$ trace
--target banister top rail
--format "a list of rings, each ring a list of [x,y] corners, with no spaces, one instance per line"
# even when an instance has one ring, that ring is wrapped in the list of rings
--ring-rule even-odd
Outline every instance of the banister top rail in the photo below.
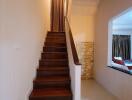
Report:
[[[79,62],[77,51],[75,45],[73,38],[73,37],[70,25],[67,17],[65,17],[65,20],[68,25],[69,29],[69,35],[71,46],[73,56],[74,62],[76,65],[81,65]]]

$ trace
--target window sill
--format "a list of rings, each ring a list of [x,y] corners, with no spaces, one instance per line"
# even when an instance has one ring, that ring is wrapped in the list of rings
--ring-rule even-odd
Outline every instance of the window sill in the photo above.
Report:
[[[132,75],[132,72],[119,68],[112,66],[108,66],[108,67],[119,71],[127,74]]]

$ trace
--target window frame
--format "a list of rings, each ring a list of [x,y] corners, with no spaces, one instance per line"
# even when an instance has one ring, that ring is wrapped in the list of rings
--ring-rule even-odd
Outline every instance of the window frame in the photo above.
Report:
[[[131,8],[129,8],[126,10],[111,18],[108,23],[108,49],[107,62],[107,66],[113,69],[123,72],[127,74],[132,75],[132,73],[129,71],[119,68],[118,68],[114,66],[112,66],[112,45],[113,33],[112,35],[113,29],[112,30],[113,22],[112,24],[113,20],[125,14],[131,10],[132,10],[132,6]]]

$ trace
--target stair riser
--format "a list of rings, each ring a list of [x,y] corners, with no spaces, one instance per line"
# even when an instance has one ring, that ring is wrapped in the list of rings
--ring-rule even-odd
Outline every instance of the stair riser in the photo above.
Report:
[[[66,59],[67,58],[67,54],[63,53],[65,54],[62,53],[60,54],[58,53],[59,54],[51,53],[45,53],[43,54],[42,55],[42,59]]]
[[[72,100],[72,97],[70,96],[63,96],[59,97],[45,97],[35,98],[31,98],[28,100]]]
[[[65,35],[57,34],[48,34],[47,37],[51,38],[49,37],[54,38],[54,37],[57,38],[65,38]]]
[[[68,65],[63,66],[55,65],[49,65],[47,66],[41,66],[38,68],[42,68],[49,67],[47,68],[51,67],[49,68],[55,68],[59,67],[64,68],[68,68]]]
[[[66,40],[60,39],[52,40],[54,39],[49,39],[45,41],[47,42],[51,42],[52,41],[54,43],[66,43]]]
[[[45,46],[51,46],[62,47],[66,47],[66,44],[64,43],[51,43],[53,42],[47,43],[46,41]]]
[[[54,43],[65,43],[66,45],[66,41],[61,39],[60,41],[58,40],[51,40],[45,42]]]
[[[45,40],[45,42],[58,43],[65,43],[66,45],[66,39],[56,38],[48,38],[46,42]]]
[[[45,38],[55,38],[66,39],[64,35],[49,35]]]
[[[65,32],[48,32],[48,34],[61,34],[65,35]]]
[[[48,32],[48,34],[56,34],[65,35],[65,33],[63,32]]]
[[[46,37],[46,40],[51,40],[55,41],[60,40],[66,40],[66,38],[64,37]]]
[[[47,39],[46,40],[50,39],[55,40],[66,40],[66,38],[61,36],[57,37],[58,36],[52,36],[54,37],[50,36],[49,36],[45,38]]]
[[[38,83],[34,83],[34,89],[39,89],[52,88],[65,88],[70,89],[69,86],[70,88],[70,83],[69,82],[65,83],[67,82],[58,82],[60,83],[55,82],[57,83],[53,82],[51,83],[44,83],[46,84]]]
[[[40,61],[40,66],[68,66],[68,63],[66,62],[62,62],[64,61],[59,62],[55,61],[56,62],[51,61],[53,62],[49,61],[48,63],[48,61],[44,62],[45,61]]]
[[[56,48],[47,47],[43,48],[43,51],[46,52],[66,52],[67,51],[66,48]]]
[[[66,39],[64,38],[46,38],[46,42],[52,42],[50,41],[60,43],[65,43],[66,41]]]
[[[65,35],[47,35],[46,39],[47,38],[57,38],[66,39]]]
[[[37,74],[38,77],[53,76],[65,76],[69,75],[69,71],[38,71]]]

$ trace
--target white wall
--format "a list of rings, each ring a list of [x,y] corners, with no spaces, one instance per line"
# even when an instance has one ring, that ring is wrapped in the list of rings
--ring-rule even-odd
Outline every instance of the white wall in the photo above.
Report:
[[[79,65],[76,65],[74,62],[74,60],[71,46],[70,42],[69,33],[69,27],[67,23],[65,23],[66,33],[66,37],[67,47],[69,62],[70,73],[71,81],[71,87],[73,96],[73,100],[80,100],[81,98],[81,67],[83,66]]]
[[[132,77],[129,75],[116,70],[112,69],[108,67],[107,68],[108,48],[108,23],[113,17],[118,15],[119,14],[123,11],[127,9],[132,6],[132,1],[130,0],[121,1],[119,0],[101,0],[100,3],[98,10],[96,22],[96,27],[95,44],[95,66],[94,64],[95,79],[103,86],[113,94],[121,100],[131,100],[132,96],[131,94],[132,92],[132,85],[131,87],[132,81]]]
[[[34,76],[35,78],[36,68],[38,67],[38,63],[42,49],[44,42],[45,36],[48,29],[49,31],[49,18],[50,4],[49,6],[50,0],[0,0],[0,100],[28,100],[29,93],[30,93],[32,88],[33,82],[32,83]]]

